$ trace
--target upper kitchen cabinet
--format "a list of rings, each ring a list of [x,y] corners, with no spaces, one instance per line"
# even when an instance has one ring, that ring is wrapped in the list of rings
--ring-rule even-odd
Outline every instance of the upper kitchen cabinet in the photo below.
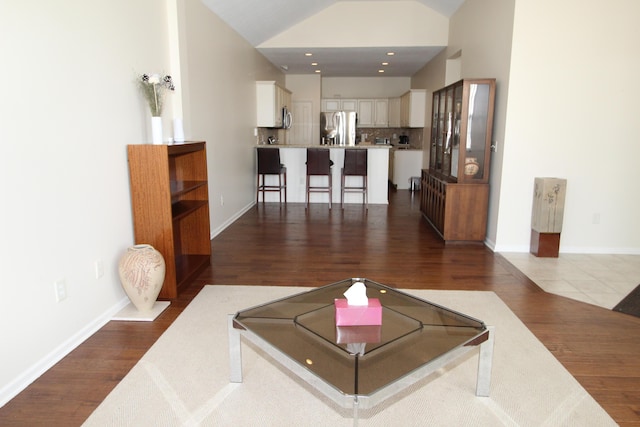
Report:
[[[389,115],[388,105],[389,99],[375,99],[374,102],[375,110],[374,127],[388,127]]]
[[[324,112],[349,111],[357,111],[358,105],[358,100],[356,99],[327,98],[321,100],[321,111]]]
[[[385,97],[384,99],[359,99],[357,112],[358,116],[357,125],[359,127],[388,127],[388,101]]]
[[[401,126],[401,100],[398,96],[397,98],[388,98],[388,127],[393,127],[397,128]]]
[[[357,114],[357,126],[370,128],[379,127],[388,127],[388,99],[384,98],[372,99],[344,99],[326,98],[321,101],[322,112],[349,111],[355,111]]]
[[[426,102],[426,90],[422,89],[412,89],[401,96],[400,101],[400,123],[401,127],[420,128],[425,126]]]
[[[495,96],[495,79],[464,79],[442,89],[433,94],[429,173],[437,175],[448,182],[467,183],[487,183],[489,179],[489,166]]]
[[[257,127],[275,128],[279,128],[283,127],[283,111],[285,107],[291,109],[291,92],[280,86],[274,81],[256,81],[257,112]]]

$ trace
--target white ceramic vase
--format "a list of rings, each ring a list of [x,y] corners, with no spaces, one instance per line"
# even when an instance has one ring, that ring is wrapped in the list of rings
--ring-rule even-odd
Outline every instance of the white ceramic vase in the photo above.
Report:
[[[161,290],[164,281],[165,273],[165,262],[161,254],[149,244],[140,244],[129,247],[119,262],[119,274],[122,286],[134,306],[141,312],[148,312],[152,309]]]
[[[162,145],[163,134],[162,123],[162,118],[158,116],[151,117],[152,139],[152,143],[155,145]]]

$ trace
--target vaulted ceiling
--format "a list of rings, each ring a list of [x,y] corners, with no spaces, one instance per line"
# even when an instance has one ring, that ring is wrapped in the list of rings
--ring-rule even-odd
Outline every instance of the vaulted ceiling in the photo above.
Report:
[[[313,61],[322,64],[322,77],[369,76],[381,76],[378,72],[382,58],[390,51],[396,52],[392,59],[394,66],[385,69],[384,77],[412,76],[446,46],[441,45],[381,46],[349,46],[348,41],[342,46],[309,46],[287,46],[267,47],[261,46],[266,42],[339,2],[347,1],[386,2],[416,2],[447,18],[451,17],[465,0],[202,0],[205,4],[224,21],[284,72],[292,74],[310,74],[315,72],[310,60],[303,53],[313,50]],[[385,32],[404,31],[403,22],[370,22],[371,30]],[[326,32],[332,31],[331,22],[326,22]]]

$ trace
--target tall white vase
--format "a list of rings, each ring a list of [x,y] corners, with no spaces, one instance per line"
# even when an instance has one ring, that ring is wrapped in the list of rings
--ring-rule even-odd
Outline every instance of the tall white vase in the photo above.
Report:
[[[121,283],[127,295],[135,307],[141,312],[150,312],[152,309],[161,290],[164,281],[166,265],[161,253],[150,245],[146,244],[139,244],[128,248],[124,255],[121,258],[118,266]]]
[[[154,145],[162,145],[163,134],[162,123],[162,118],[158,116],[154,116],[151,118],[152,136],[152,141]]]

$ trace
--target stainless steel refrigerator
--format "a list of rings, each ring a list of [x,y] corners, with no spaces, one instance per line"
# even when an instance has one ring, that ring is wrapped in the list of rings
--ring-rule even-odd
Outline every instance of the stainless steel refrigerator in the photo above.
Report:
[[[356,142],[356,112],[350,111],[338,111],[336,112],[321,112],[320,122],[321,144],[328,145],[355,146]]]

